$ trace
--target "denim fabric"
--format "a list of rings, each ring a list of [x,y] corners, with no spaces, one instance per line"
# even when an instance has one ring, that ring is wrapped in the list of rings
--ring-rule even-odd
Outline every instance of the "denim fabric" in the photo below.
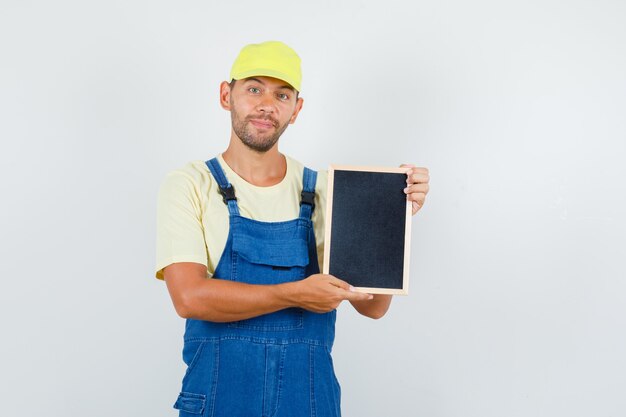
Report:
[[[181,392],[174,406],[182,417],[340,417],[340,387],[334,373],[331,354],[334,337],[336,310],[322,315],[297,308],[290,308],[238,322],[220,323],[190,319],[186,321],[183,356],[187,369],[183,378]],[[230,229],[226,245],[213,279],[224,279],[254,284],[276,284],[300,280],[319,271],[314,233],[311,219],[312,207],[307,204],[301,204],[299,217],[290,221],[278,222],[260,222],[240,216],[236,201],[231,199],[226,202],[229,212]],[[229,184],[216,158],[206,163],[221,188],[228,188]],[[315,192],[316,172],[304,168],[303,191]]]

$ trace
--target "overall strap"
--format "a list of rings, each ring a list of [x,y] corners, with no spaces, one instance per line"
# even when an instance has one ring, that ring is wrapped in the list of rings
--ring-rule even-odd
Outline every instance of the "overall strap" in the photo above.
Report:
[[[234,187],[228,181],[216,157],[205,162],[210,171],[218,184],[220,194],[222,195],[224,203],[226,204],[230,215],[239,215],[239,210],[237,204]]]
[[[317,172],[306,167],[305,166],[303,173],[303,189],[301,193],[300,210],[299,217],[304,218],[310,219],[315,207],[315,188],[317,177]]]

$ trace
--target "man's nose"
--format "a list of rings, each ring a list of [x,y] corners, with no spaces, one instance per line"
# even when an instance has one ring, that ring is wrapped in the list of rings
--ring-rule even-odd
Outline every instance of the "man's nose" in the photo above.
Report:
[[[275,111],[275,107],[273,97],[271,94],[263,94],[260,98],[257,108],[260,112],[261,111],[268,113],[272,113]]]

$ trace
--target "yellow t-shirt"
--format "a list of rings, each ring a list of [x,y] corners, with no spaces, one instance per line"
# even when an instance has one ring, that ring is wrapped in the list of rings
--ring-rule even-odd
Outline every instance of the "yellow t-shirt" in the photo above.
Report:
[[[219,193],[217,184],[204,161],[192,161],[182,168],[169,173],[161,184],[158,197],[157,216],[157,236],[156,277],[163,280],[163,268],[173,263],[182,262],[195,262],[207,266],[209,276],[213,276],[225,246],[229,229],[228,210]],[[231,169],[219,154],[218,160],[228,180],[234,187],[241,216],[260,221],[273,222],[290,220],[298,217],[300,205],[300,193],[302,189],[303,165],[286,155],[287,173],[281,182],[272,186],[261,187],[248,183]],[[312,217],[320,267],[322,271],[324,233],[324,212],[326,203],[327,171],[319,171],[316,185],[315,208]]]

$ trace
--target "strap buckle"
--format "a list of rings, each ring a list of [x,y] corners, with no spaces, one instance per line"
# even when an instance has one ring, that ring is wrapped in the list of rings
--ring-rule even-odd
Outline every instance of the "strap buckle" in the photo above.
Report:
[[[307,204],[311,206],[311,211],[313,212],[315,208],[315,202],[314,204],[315,197],[315,193],[313,192],[302,191],[301,194],[301,198],[300,205],[305,204]]]
[[[229,200],[237,200],[234,188],[231,183],[228,188],[224,188],[220,186],[219,187],[219,191],[220,193],[223,197],[223,201],[227,206]]]

